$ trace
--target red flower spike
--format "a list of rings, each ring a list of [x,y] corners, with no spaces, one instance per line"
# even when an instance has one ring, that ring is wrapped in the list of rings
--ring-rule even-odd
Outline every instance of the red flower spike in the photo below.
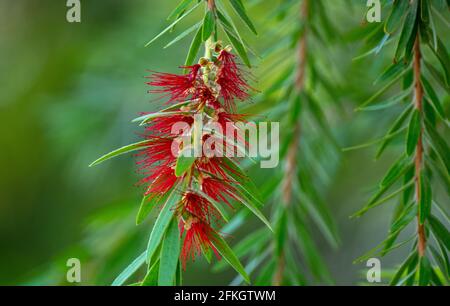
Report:
[[[196,160],[195,165],[198,170],[202,172],[210,173],[213,175],[224,179],[233,178],[232,174],[235,176],[240,176],[240,174],[233,169],[233,168],[229,166],[224,162],[223,158],[218,157],[214,157],[208,158],[209,157],[204,157]]]
[[[233,208],[228,199],[229,198],[234,200],[238,200],[237,195],[236,197],[237,190],[226,181],[210,177],[206,177],[208,178],[203,178],[202,183],[202,191],[216,201],[225,203],[231,208]]]
[[[158,87],[158,89],[149,90],[150,93],[164,94],[170,97],[167,103],[181,101],[185,99],[194,93],[195,89],[196,82],[201,73],[201,65],[197,64],[192,66],[180,67],[182,68],[191,70],[188,74],[182,75],[167,73],[155,73],[148,77],[151,81],[146,83],[147,84],[154,87]]]
[[[172,135],[172,128],[176,123],[181,122],[185,122],[191,126],[195,120],[190,116],[182,115],[174,115],[167,117],[159,117],[154,119],[147,124],[146,130],[149,135],[170,136],[178,136],[176,135]]]
[[[201,196],[193,192],[186,192],[183,196],[181,201],[178,206],[177,209],[180,215],[188,215],[194,217],[200,221],[210,224],[212,220],[213,221],[219,221],[221,217],[219,213],[216,209],[208,200]]]
[[[136,163],[141,166],[138,170],[147,176],[139,182],[142,184],[150,183],[145,194],[146,195],[153,194],[157,195],[166,193],[172,188],[177,181],[173,168],[176,162],[176,157],[173,155],[171,150],[173,139],[167,138],[149,137],[150,141],[146,148],[137,154],[135,155],[143,158]]]
[[[235,112],[236,107],[234,103],[235,99],[241,100],[245,100],[249,98],[248,92],[251,88],[243,77],[242,73],[238,67],[235,60],[235,55],[225,50],[221,50],[218,60],[220,62],[218,72],[216,78],[216,83],[220,85],[220,96],[223,98],[226,110]]]
[[[197,256],[210,249],[213,251],[218,260],[221,258],[217,250],[213,244],[215,238],[214,237],[215,234],[213,229],[207,224],[198,220],[197,218],[190,216],[185,221],[181,220],[180,223],[180,228],[181,236],[186,232],[180,256],[180,258],[182,263],[183,269],[186,269],[186,264],[188,259],[190,258],[194,261]]]

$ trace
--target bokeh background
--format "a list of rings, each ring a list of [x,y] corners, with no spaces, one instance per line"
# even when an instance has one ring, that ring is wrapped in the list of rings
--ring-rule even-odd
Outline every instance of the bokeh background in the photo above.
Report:
[[[141,187],[135,185],[139,179],[132,156],[125,156],[89,169],[88,164],[104,153],[138,139],[139,128],[130,122],[138,112],[155,110],[158,106],[147,92],[144,76],[148,74],[147,69],[174,72],[183,63],[190,42],[187,38],[172,48],[162,49],[171,38],[164,39],[147,48],[143,45],[167,25],[165,18],[178,1],[134,0],[82,1],[82,23],[66,22],[66,0],[26,0],[16,1],[0,0],[0,268],[0,284],[54,284],[69,285],[65,280],[67,258],[80,258],[82,265],[82,285],[107,285],[145,247],[151,228],[151,221],[136,227],[133,220],[140,204]],[[385,205],[355,221],[347,217],[360,207],[397,153],[395,149],[378,162],[374,162],[374,149],[342,153],[332,184],[324,196],[338,223],[342,244],[338,250],[332,250],[319,240],[319,245],[337,284],[359,284],[364,278],[365,266],[351,263],[354,259],[381,241],[387,232],[392,205]],[[365,10],[365,1],[330,0],[329,14],[336,29],[349,42],[330,46],[330,60],[335,63],[341,77],[335,81],[341,85],[342,95],[338,98],[347,110],[334,128],[334,134],[342,146],[354,145],[379,135],[390,118],[384,114],[368,116],[354,113],[352,108],[376,91],[371,82],[391,60],[387,57],[377,61],[351,61],[360,52],[360,44],[351,40],[352,32],[360,26]],[[185,276],[185,284],[227,284],[235,277],[233,272],[214,273],[208,265],[200,260],[190,266]],[[266,26],[264,17],[276,1],[263,1],[250,12],[257,26]],[[264,83],[264,59],[253,59],[255,77],[262,80],[258,88],[262,93],[268,84]],[[385,268],[391,267],[404,256],[400,249],[381,261]],[[258,51],[264,52],[264,35],[248,38]],[[229,243],[234,244],[247,233],[243,231],[234,235]],[[186,24],[195,17],[186,18]]]

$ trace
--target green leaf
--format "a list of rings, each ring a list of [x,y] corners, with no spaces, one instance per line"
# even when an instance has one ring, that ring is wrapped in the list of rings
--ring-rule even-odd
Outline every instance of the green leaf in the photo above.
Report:
[[[164,117],[170,117],[176,115],[185,115],[192,114],[189,112],[183,112],[175,111],[173,112],[157,112],[144,115],[139,117],[132,120],[132,122],[137,122],[141,121],[140,125],[142,126],[143,125],[154,119]]]
[[[402,53],[409,50],[406,50],[407,45],[415,33],[414,29],[416,28],[417,11],[418,7],[418,0],[413,0],[409,13],[404,23],[395,55],[395,59],[399,59]]]
[[[402,230],[411,222],[412,222],[417,215],[418,211],[417,207],[414,202],[412,204],[408,206],[395,222],[392,225],[390,229],[390,233],[398,233]]]
[[[381,103],[379,103],[365,107],[360,107],[355,110],[359,111],[376,111],[385,109],[397,105],[401,102],[411,94],[410,90],[405,90],[399,94],[392,97],[386,100]]]
[[[387,81],[392,79],[396,77],[403,71],[407,68],[409,68],[403,62],[399,62],[393,64],[384,71],[382,75],[377,78],[374,82],[374,85],[378,85],[376,84]]]
[[[243,44],[242,39],[240,39],[240,37],[238,33],[233,33],[234,30],[230,21],[228,21],[226,17],[219,11],[217,11],[217,14],[220,21],[220,25],[221,25],[229,40],[240,57],[245,64],[251,69],[251,65],[249,60],[248,57],[246,49]],[[239,39],[237,38],[235,37],[239,37]]]
[[[360,210],[351,216],[351,218],[358,217],[362,216],[364,214],[369,210],[386,202],[390,200],[399,194],[410,186],[415,182],[413,181],[410,182],[404,185],[399,189],[387,196],[379,200],[379,199],[387,190],[389,186],[384,187],[374,196],[372,198],[366,206],[365,206]]]
[[[419,218],[420,224],[424,224],[425,221],[428,217],[431,211],[432,196],[432,192],[429,180],[427,178],[423,171],[422,173],[421,171],[420,182],[420,193],[419,214]]]
[[[194,0],[182,0],[177,6],[170,14],[167,19],[170,20],[181,14]]]
[[[400,279],[408,267],[418,259],[418,255],[417,252],[412,252],[400,267],[392,279],[390,283],[391,286],[397,285]]]
[[[408,69],[406,69],[401,72],[401,73],[397,75],[389,82],[382,88],[372,96],[359,106],[359,108],[363,108],[368,106],[375,102],[377,99],[391,87],[403,76],[410,70]]]
[[[431,143],[436,152],[437,152],[439,157],[441,158],[444,165],[447,170],[448,173],[450,173],[450,150],[446,142],[437,132],[434,127],[427,124],[427,126],[426,131],[431,141]]]
[[[431,64],[424,60],[425,65],[427,69],[433,77],[439,84],[440,86],[446,90],[449,95],[450,93],[450,85],[446,83],[446,81],[444,77],[438,69],[437,69]]]
[[[419,286],[425,286],[429,284],[430,275],[430,271],[432,268],[427,258],[427,257],[424,256],[419,259]]]
[[[182,176],[191,168],[197,158],[193,156],[193,152],[192,147],[185,147],[180,153],[177,159],[176,165],[175,168],[175,174],[178,178]],[[191,155],[189,156],[184,156],[186,155]]]
[[[237,199],[244,205],[255,215],[273,232],[273,230],[270,223],[259,209],[255,204],[237,196]]]
[[[89,167],[92,167],[101,163],[107,160],[123,154],[128,153],[133,151],[145,149],[150,143],[151,145],[151,141],[147,140],[146,140],[139,142],[122,147],[104,155],[90,164]]]
[[[422,83],[426,93],[428,97],[431,101],[434,107],[441,118],[441,119],[445,119],[445,113],[443,108],[436,93],[431,85],[428,81],[423,75],[422,78]]]
[[[199,22],[196,24],[184,31],[174,39],[165,46],[164,45],[164,49],[165,49],[171,46],[185,37],[199,28],[202,24],[202,22]]]
[[[244,194],[248,195],[252,199],[257,203],[260,207],[263,206],[261,195],[258,188],[254,183],[252,179],[248,177],[248,175],[243,171],[239,165],[238,165],[232,160],[226,157],[222,159],[226,166],[232,170],[226,172],[239,183],[237,188],[244,191]]]
[[[446,81],[447,87],[450,83],[450,59],[449,54],[443,42],[438,38],[437,41],[437,50],[435,50],[431,45],[430,47],[435,54],[436,56],[439,60],[443,68],[446,79]]]
[[[407,11],[409,7],[409,1],[397,0],[393,3],[393,7],[389,16],[385,24],[384,31],[389,34],[393,34],[399,26],[401,22],[403,17]]]
[[[210,202],[217,210],[225,222],[229,223],[229,219],[226,212],[223,207],[223,205],[222,205],[212,198],[205,193],[200,190],[193,190],[192,192],[196,193]]]
[[[202,36],[202,40],[205,41],[210,38],[215,28],[215,16],[213,11],[209,10],[208,10],[205,15],[204,17],[203,24]]]
[[[120,286],[124,284],[144,263],[146,258],[146,252],[144,252],[139,256],[126,268],[120,274],[117,278],[113,281],[112,286]]]
[[[141,202],[140,207],[138,213],[136,217],[136,225],[138,225],[142,223],[149,214],[154,207],[161,201],[161,202],[166,200],[169,193],[164,194],[160,196],[161,195],[156,195],[152,194],[144,196]]]
[[[212,239],[212,242],[214,246],[222,257],[241,275],[247,284],[250,284],[250,279],[241,263],[232,250],[221,236],[216,233],[214,233],[214,239]]]
[[[191,66],[196,58],[201,46],[202,40],[202,28],[201,26],[198,30],[191,43],[187,57],[185,62],[185,66]]]
[[[407,155],[410,156],[414,153],[420,137],[422,129],[421,124],[421,117],[420,112],[416,109],[415,109],[411,118],[409,125],[407,137],[406,150]]]
[[[392,184],[393,183],[403,175],[410,167],[410,159],[403,155],[400,159],[395,162],[393,166],[389,169],[387,173],[383,179],[380,185],[380,187],[385,187]]]
[[[165,235],[161,250],[161,254],[159,270],[158,283],[159,286],[170,286],[174,285],[177,268],[181,246],[180,239],[180,233],[178,227],[177,220],[173,219],[170,224]]]
[[[248,16],[246,12],[245,8],[240,0],[230,0],[230,2],[233,8],[242,20],[252,32],[256,35],[258,35],[257,31],[252,22]]]
[[[158,259],[151,267],[150,267],[148,271],[141,284],[141,286],[157,286],[158,284],[158,279],[159,265],[160,263]]]
[[[171,24],[161,32],[155,37],[146,44],[145,47],[149,46],[151,44],[158,39],[163,35],[169,31],[179,22],[187,16],[197,8],[201,3],[202,2],[198,2],[197,4],[184,14],[177,19]]]
[[[173,217],[175,211],[174,208],[179,201],[181,197],[180,193],[174,188],[169,196],[158,217],[153,227],[149,240],[147,248],[147,262],[151,262],[150,261],[154,253],[157,249],[160,244],[165,233]]]
[[[436,217],[430,215],[429,220],[429,221],[431,228],[433,232],[439,240],[445,247],[449,252],[450,250],[450,234],[448,230],[446,228]]]

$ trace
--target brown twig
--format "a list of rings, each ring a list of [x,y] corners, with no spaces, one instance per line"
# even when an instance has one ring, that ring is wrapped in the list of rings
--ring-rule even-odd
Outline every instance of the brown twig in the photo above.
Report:
[[[421,80],[421,57],[420,38],[418,33],[417,35],[414,47],[414,67],[415,89],[415,107],[422,115],[423,111],[423,88]],[[423,160],[423,143],[422,139],[423,135],[423,128],[420,133],[419,139],[416,147],[415,164],[415,194],[418,205],[420,205],[421,195],[420,191],[421,181],[421,175]],[[424,227],[420,222],[418,216],[418,227],[417,231],[418,237],[418,252],[420,257],[424,256],[426,248],[426,239]]]

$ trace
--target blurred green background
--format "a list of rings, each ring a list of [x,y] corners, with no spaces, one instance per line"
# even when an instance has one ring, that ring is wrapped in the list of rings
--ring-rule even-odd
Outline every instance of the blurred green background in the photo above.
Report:
[[[147,92],[144,76],[151,70],[176,72],[176,67],[183,63],[190,42],[187,38],[174,47],[162,50],[167,38],[145,49],[144,44],[167,25],[165,18],[178,1],[134,0],[82,1],[82,23],[66,22],[66,1],[42,0],[0,1],[0,146],[0,284],[68,284],[65,280],[67,259],[73,257],[81,259],[83,284],[109,284],[126,265],[143,250],[151,227],[151,221],[136,227],[134,221],[142,190],[134,184],[139,180],[132,156],[122,157],[94,168],[88,168],[88,164],[102,154],[138,139],[139,128],[130,122],[138,112],[155,110],[157,106]],[[386,234],[392,207],[386,205],[357,220],[349,220],[348,216],[363,204],[371,189],[396,154],[392,153],[379,162],[373,161],[373,149],[344,153],[326,199],[338,223],[342,240],[341,249],[332,252],[324,243],[319,243],[337,284],[356,284],[363,278],[361,272],[366,266],[351,264],[354,259],[381,241]],[[376,136],[388,118],[352,114],[353,106],[375,91],[372,81],[389,60],[352,62],[352,58],[357,55],[359,45],[351,42],[330,48],[330,58],[339,69],[346,94],[338,98],[349,110],[334,129],[341,145],[352,145]],[[343,33],[359,26],[364,15],[365,3],[350,7],[347,1],[330,1],[330,16]],[[214,274],[202,260],[190,265],[185,277],[185,284],[227,284],[235,277],[232,272]],[[264,22],[263,15],[270,10],[271,0],[264,3],[250,12],[259,26]],[[264,92],[263,59],[254,59],[256,78],[263,79],[258,89]],[[400,250],[382,261],[383,267],[391,267],[404,253]],[[264,35],[249,38],[258,51],[264,51]],[[241,231],[229,241],[232,245],[246,233]],[[373,125],[373,135],[364,134]]]

